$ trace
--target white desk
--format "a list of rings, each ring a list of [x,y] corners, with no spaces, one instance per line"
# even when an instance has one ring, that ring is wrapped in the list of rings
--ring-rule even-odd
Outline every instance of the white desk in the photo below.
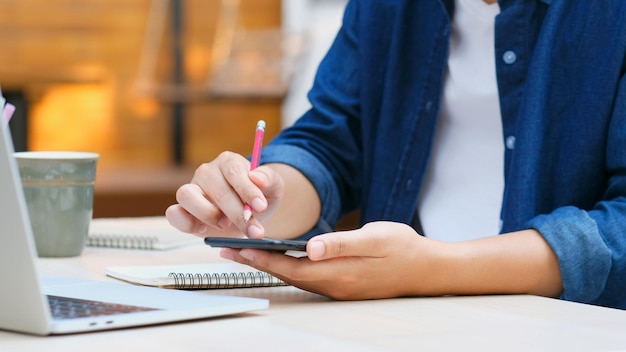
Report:
[[[385,350],[440,351],[476,350],[483,351],[573,351],[626,350],[626,311],[591,306],[532,296],[490,296],[468,297],[414,298],[351,302],[339,302],[291,287],[275,287],[205,291],[209,294],[216,293],[266,298],[270,300],[270,309],[239,315],[198,321],[129,329],[62,336],[40,337],[0,331],[0,351],[90,351],[222,351],[226,350],[265,351],[291,350],[296,351],[326,351],[331,350],[372,351]],[[216,250],[200,244],[166,252],[87,248],[80,257],[63,259],[39,259],[42,273],[101,280],[114,280],[104,276],[104,267],[111,265],[186,264],[220,260]]]

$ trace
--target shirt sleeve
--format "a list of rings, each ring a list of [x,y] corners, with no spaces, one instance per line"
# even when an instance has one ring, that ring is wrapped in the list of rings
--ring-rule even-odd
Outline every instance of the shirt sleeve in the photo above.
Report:
[[[539,216],[531,220],[529,225],[540,232],[557,255],[561,272],[563,287],[561,298],[574,301],[626,308],[626,233],[626,127],[626,78],[622,77],[618,90],[615,107],[607,132],[606,162],[607,186],[603,199],[591,209],[587,211],[572,207],[561,207],[549,214]]]
[[[304,237],[310,237],[315,234],[332,231],[342,215],[355,209],[359,203],[362,181],[362,151],[360,146],[361,132],[359,61],[358,43],[356,25],[358,2],[352,1],[347,4],[342,25],[330,49],[320,64],[312,87],[308,95],[312,108],[296,121],[294,125],[284,130],[264,148],[261,163],[277,162],[291,165],[300,171],[312,183],[320,198],[321,204],[321,217],[316,227]]]

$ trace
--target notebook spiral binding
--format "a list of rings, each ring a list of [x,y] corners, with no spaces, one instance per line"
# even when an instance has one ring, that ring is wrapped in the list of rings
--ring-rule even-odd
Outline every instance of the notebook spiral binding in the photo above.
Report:
[[[135,249],[153,249],[155,244],[159,241],[157,237],[150,236],[112,235],[101,234],[94,236],[89,235],[86,245],[88,246],[103,247]]]
[[[258,287],[281,286],[287,285],[283,281],[265,272],[250,272],[228,273],[177,273],[173,272],[168,275],[174,279],[174,288],[179,289],[214,289],[246,287]]]

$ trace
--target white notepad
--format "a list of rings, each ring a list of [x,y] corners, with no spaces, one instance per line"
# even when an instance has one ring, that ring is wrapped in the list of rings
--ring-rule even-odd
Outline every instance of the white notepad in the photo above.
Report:
[[[135,217],[113,218],[94,218],[90,224],[89,235],[87,241],[87,246],[98,247],[104,247],[136,249],[167,250],[187,245],[201,243],[202,239],[192,235],[180,231],[170,225],[164,216],[155,216],[153,217]]]
[[[131,283],[140,285],[164,288],[185,289],[213,289],[282,286],[286,285],[283,281],[269,274],[246,265],[228,262],[230,263],[214,263],[179,265],[156,265],[134,266],[115,266],[107,267],[105,271],[108,276]]]

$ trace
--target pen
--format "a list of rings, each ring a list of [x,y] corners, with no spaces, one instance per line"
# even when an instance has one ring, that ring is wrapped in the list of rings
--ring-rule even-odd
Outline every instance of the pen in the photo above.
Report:
[[[261,154],[263,140],[266,124],[264,120],[259,120],[257,123],[254,142],[251,162],[250,167],[251,171],[258,167],[259,165]],[[252,215],[252,209],[249,204],[246,203],[244,206],[244,213],[243,211],[244,221],[247,223],[250,219]]]

